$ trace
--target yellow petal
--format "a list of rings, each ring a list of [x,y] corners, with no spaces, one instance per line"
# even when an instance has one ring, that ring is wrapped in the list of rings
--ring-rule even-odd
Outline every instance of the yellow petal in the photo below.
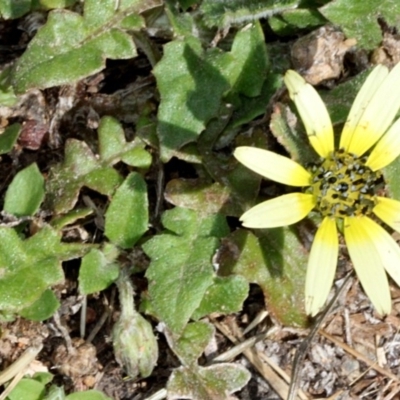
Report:
[[[391,299],[387,276],[385,272],[382,260],[378,250],[374,243],[375,238],[369,233],[368,228],[369,224],[365,221],[370,221],[368,217],[347,217],[344,222],[344,234],[349,253],[358,277],[364,290],[379,314],[384,315],[389,314],[391,310]]]
[[[301,193],[290,193],[261,203],[250,209],[242,215],[240,219],[242,222],[243,226],[250,228],[271,228],[285,226],[293,224],[304,218],[315,206],[315,200],[313,195]]]
[[[305,292],[305,306],[307,314],[313,316],[317,314],[324,305],[332,286],[336,268],[338,256],[338,236],[335,221],[329,217],[325,217],[315,236],[310,253],[307,270]]]
[[[392,122],[400,107],[400,90],[397,90],[400,84],[400,63],[398,63],[380,84],[378,88],[375,92],[366,106],[353,132],[350,143],[348,147],[349,152],[360,156],[373,146],[386,131]]]
[[[372,151],[367,161],[366,165],[370,167],[374,171],[376,171],[387,166],[396,158],[400,155],[400,119],[398,119],[390,128],[387,132],[379,141]]]
[[[352,106],[342,132],[340,143],[340,147],[348,151],[351,139],[363,113],[377,90],[389,73],[388,68],[382,65],[379,65],[374,68],[367,78],[357,95]]]
[[[373,209],[374,214],[380,218],[384,222],[397,232],[400,232],[400,202],[393,199],[386,198],[382,197],[377,197],[378,203]]]
[[[364,222],[363,220],[364,227],[368,232],[369,236],[373,239],[374,246],[377,250],[382,261],[384,267],[388,273],[396,283],[400,286],[400,248],[394,239],[390,235],[389,233],[371,219],[365,218]]]
[[[322,157],[326,158],[334,149],[334,138],[332,124],[326,108],[317,91],[309,84],[296,72],[292,70],[288,70],[285,75],[284,81],[289,91],[290,97],[295,103],[306,130],[307,134],[312,145],[318,154]]]
[[[251,147],[244,147],[235,148],[234,155],[236,159],[248,168],[257,173],[267,178],[280,183],[293,186],[308,186],[311,181],[311,174],[296,162],[288,158],[267,150]]]

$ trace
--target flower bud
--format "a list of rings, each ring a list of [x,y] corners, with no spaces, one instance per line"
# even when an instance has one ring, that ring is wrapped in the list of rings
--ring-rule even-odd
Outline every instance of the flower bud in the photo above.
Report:
[[[112,338],[115,356],[117,361],[126,371],[129,377],[134,378],[139,376],[146,377],[151,374],[157,361],[158,355],[158,345],[151,324],[140,314],[134,309],[133,290],[132,284],[127,273],[122,270],[120,276],[117,281],[117,285],[119,292],[121,307],[121,314],[118,321],[114,325],[112,333]]]

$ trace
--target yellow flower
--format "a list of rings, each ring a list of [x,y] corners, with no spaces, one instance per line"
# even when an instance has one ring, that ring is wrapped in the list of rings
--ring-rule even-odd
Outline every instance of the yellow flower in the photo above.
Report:
[[[334,279],[339,248],[337,222],[343,222],[343,232],[350,256],[359,279],[367,295],[380,314],[388,314],[391,310],[391,297],[386,271],[400,287],[400,248],[388,232],[372,220],[376,216],[400,233],[400,202],[379,196],[376,188],[382,181],[380,170],[400,155],[400,119],[391,125],[400,107],[400,63],[389,72],[385,66],[380,65],[373,69],[357,95],[341,134],[339,148],[335,150],[333,127],[327,110],[316,90],[294,71],[289,70],[284,77],[285,83],[301,117],[311,144],[322,160],[306,169],[292,160],[267,150],[249,147],[238,147],[233,154],[240,162],[250,169],[269,179],[288,185],[303,187],[302,192],[288,194],[260,203],[243,214],[241,218],[243,226],[251,228],[271,228],[293,224],[304,218],[314,208],[322,214],[323,220],[318,229],[311,248],[307,271],[305,291],[305,311],[312,316],[318,313],[325,303]]]

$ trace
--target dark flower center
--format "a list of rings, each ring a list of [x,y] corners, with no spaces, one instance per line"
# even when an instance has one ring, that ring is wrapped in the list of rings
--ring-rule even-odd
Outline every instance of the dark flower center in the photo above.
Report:
[[[330,216],[336,218],[343,218],[347,216],[367,215],[371,213],[373,208],[376,204],[376,193],[377,187],[382,181],[382,177],[380,172],[375,172],[365,165],[367,157],[359,157],[341,149],[334,152],[328,157],[310,166],[309,170],[312,175],[312,185],[306,189],[306,192],[314,195],[317,200],[317,204],[316,208],[325,216]]]

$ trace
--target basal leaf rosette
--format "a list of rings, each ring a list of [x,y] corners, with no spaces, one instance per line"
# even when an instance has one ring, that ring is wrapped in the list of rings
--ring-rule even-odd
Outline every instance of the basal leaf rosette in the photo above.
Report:
[[[242,225],[249,228],[272,228],[293,224],[304,218],[314,209],[320,212],[323,218],[312,244],[308,265],[305,290],[305,311],[313,317],[324,306],[334,279],[339,249],[337,225],[343,226],[344,236],[352,262],[363,288],[378,312],[383,315],[391,312],[391,300],[387,274],[400,286],[400,248],[390,234],[375,221],[376,216],[394,230],[400,233],[400,202],[378,195],[378,189],[382,186],[383,180],[380,170],[388,165],[400,155],[400,119],[393,121],[400,107],[400,91],[395,89],[400,86],[400,63],[390,71],[385,66],[379,65],[373,69],[357,95],[342,131],[339,147],[335,149],[333,127],[326,107],[315,89],[293,70],[287,72],[283,79],[296,106],[311,144],[320,157],[318,162],[305,168],[292,160],[267,150],[249,147],[238,147],[233,154],[245,166],[264,177],[284,184],[302,188],[300,192],[290,193],[261,203],[250,209],[241,216]]]

